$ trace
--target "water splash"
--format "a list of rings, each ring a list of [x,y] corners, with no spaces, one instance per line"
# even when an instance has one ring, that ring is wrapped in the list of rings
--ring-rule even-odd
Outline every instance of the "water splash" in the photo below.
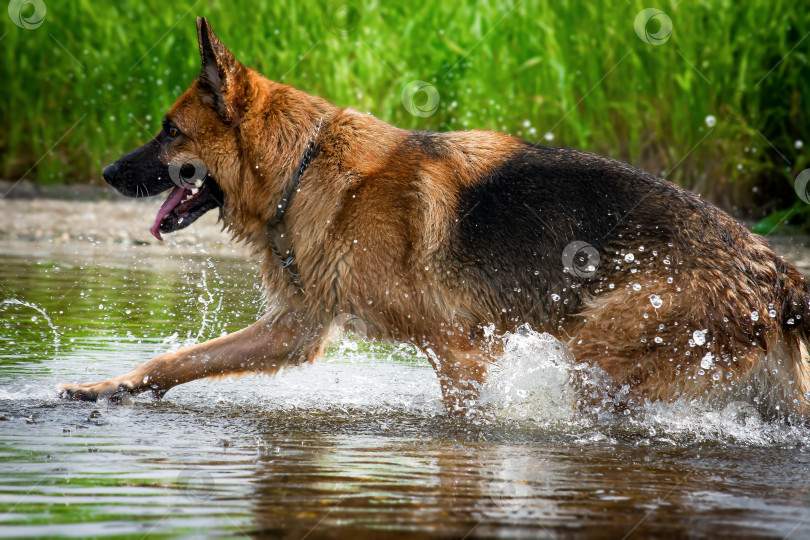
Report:
[[[810,427],[762,419],[754,404],[742,401],[712,403],[701,400],[682,399],[671,402],[628,403],[628,388],[617,388],[606,373],[598,367],[577,362],[563,343],[548,334],[535,332],[522,326],[517,332],[503,335],[504,352],[483,386],[478,404],[488,422],[509,422],[523,427],[562,428],[570,434],[577,434],[585,441],[592,441],[594,436],[601,437],[607,432],[613,436],[673,444],[701,441],[754,445],[785,444],[808,444],[810,440]]]
[[[59,357],[61,344],[59,331],[45,310],[34,303],[12,298],[0,301],[0,309],[13,305],[26,307],[34,310],[39,313],[46,322],[53,334],[54,338],[53,342],[55,353],[55,357]]]
[[[609,376],[599,367],[577,362],[564,343],[549,334],[535,332],[525,325],[515,332],[502,335],[504,347],[502,356],[490,371],[488,379],[482,389],[478,403],[486,414],[498,419],[530,421],[541,425],[557,424],[562,421],[571,422],[584,420],[588,417],[599,416],[614,410],[626,391],[613,389],[613,396],[606,390],[612,386]]]
[[[199,313],[199,323],[196,318],[189,318],[188,322],[192,323],[191,327],[185,332],[185,337],[181,338],[180,332],[176,331],[162,340],[161,346],[170,350],[175,350],[182,347],[192,346],[212,338],[217,334],[224,336],[226,323],[221,316],[223,312],[222,308],[224,299],[224,294],[220,288],[209,284],[209,270],[213,275],[213,279],[220,284],[224,282],[211,258],[207,258],[203,263],[199,271],[199,280],[190,265],[196,270],[198,262],[184,259],[186,271],[184,275],[188,292],[188,307],[196,307]],[[155,354],[163,353],[163,349],[155,350]]]
[[[517,333],[505,335],[504,355],[490,372],[479,399],[480,406],[497,418],[546,422],[566,419],[571,420],[576,407],[577,397],[571,382],[572,368],[575,362],[573,356],[567,351],[562,343],[550,335],[537,333],[522,327]]]
[[[212,291],[209,289],[206,269],[202,267],[200,283],[198,285],[202,292],[197,298],[197,302],[200,307],[201,316],[201,320],[197,334],[193,339],[190,334],[184,345],[189,346],[204,341],[205,332],[211,323],[208,317],[213,317],[220,312],[222,304],[222,294],[219,295],[219,303],[212,311],[210,308],[214,303],[216,299]],[[207,262],[210,268],[215,268],[209,258]]]

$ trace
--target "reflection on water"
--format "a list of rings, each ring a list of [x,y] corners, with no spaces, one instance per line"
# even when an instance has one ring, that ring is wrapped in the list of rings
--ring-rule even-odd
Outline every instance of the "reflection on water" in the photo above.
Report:
[[[809,429],[764,423],[744,408],[708,410],[692,404],[652,405],[624,413],[579,414],[566,383],[571,367],[552,342],[536,334],[515,337],[507,364],[487,390],[488,412],[474,419],[449,419],[441,408],[439,386],[427,362],[408,348],[382,347],[346,340],[335,345],[321,364],[288,370],[279,376],[192,383],[172,390],[158,403],[143,395],[121,406],[58,401],[54,385],[66,381],[94,380],[118,374],[164,350],[213,337],[253,322],[262,307],[254,267],[240,260],[146,254],[133,250],[107,254],[88,252],[7,253],[0,255],[0,499],[0,535],[146,536],[259,535],[301,537],[544,537],[753,536],[805,538],[810,535]]]

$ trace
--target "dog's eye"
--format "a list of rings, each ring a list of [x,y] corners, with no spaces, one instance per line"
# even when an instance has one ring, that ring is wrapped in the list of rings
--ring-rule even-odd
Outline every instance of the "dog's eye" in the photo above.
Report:
[[[170,136],[170,137],[175,138],[179,134],[179,130],[175,127],[170,127],[168,131]]]

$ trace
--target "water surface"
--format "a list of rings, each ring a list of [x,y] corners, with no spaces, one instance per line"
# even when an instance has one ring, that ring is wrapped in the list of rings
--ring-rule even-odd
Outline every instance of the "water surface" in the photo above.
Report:
[[[505,378],[487,394],[495,412],[470,419],[449,418],[442,409],[438,384],[426,360],[410,348],[373,345],[346,338],[333,345],[324,361],[269,377],[193,383],[173,389],[159,403],[144,395],[122,405],[67,402],[57,399],[56,383],[97,380],[121,373],[167,349],[215,337],[253,322],[262,309],[255,267],[242,259],[93,246],[32,249],[6,245],[0,257],[0,536],[274,536],[294,538],[347,537],[610,537],[810,537],[810,429],[766,423],[741,405],[713,411],[693,404],[651,405],[625,413],[602,411],[579,412],[566,382],[570,372],[551,342],[541,335],[517,336],[509,359],[518,374],[528,361],[538,366],[531,377]]]

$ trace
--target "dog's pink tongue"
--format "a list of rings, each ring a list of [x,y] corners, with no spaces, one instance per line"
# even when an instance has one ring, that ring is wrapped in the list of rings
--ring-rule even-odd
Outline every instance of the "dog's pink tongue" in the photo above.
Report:
[[[174,208],[180,203],[186,191],[183,187],[177,186],[171,192],[166,200],[161,206],[157,213],[156,218],[150,230],[150,231],[159,241],[163,241],[160,233],[160,225],[164,217]]]

